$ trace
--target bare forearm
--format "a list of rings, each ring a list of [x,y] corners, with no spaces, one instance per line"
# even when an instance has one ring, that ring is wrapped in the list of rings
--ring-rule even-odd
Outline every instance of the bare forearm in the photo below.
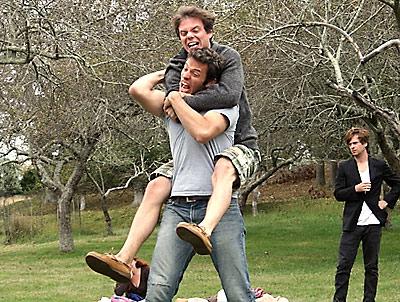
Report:
[[[223,117],[219,118],[214,116],[200,114],[189,106],[185,102],[180,94],[176,92],[172,92],[168,97],[174,110],[182,125],[189,133],[194,139],[200,143],[205,143],[212,139],[224,131],[226,127],[226,123]]]
[[[147,111],[157,116],[163,115],[162,107],[165,94],[163,91],[154,89],[154,87],[162,81],[164,77],[164,70],[160,70],[143,76],[138,79],[130,86],[129,90],[129,94]]]

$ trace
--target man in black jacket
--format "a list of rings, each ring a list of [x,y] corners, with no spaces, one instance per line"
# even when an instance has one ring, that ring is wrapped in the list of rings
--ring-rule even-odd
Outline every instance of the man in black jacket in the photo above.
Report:
[[[345,202],[343,217],[343,230],[340,242],[337,269],[335,280],[335,292],[333,302],[346,302],[350,274],[360,242],[362,243],[365,273],[363,302],[374,302],[377,290],[378,274],[378,260],[380,247],[381,229],[387,218],[386,207],[393,208],[400,195],[400,177],[393,173],[385,161],[373,158],[368,153],[368,143],[369,135],[368,130],[361,128],[352,128],[345,134],[345,140],[353,157],[339,164],[334,193],[336,200]],[[380,195],[383,180],[392,188],[381,200]]]

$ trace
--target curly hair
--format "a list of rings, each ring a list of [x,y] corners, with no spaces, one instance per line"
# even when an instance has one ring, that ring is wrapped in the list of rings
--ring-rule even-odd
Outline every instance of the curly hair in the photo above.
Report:
[[[174,27],[176,33],[178,37],[180,37],[179,32],[179,27],[182,20],[188,18],[200,18],[204,26],[205,31],[208,33],[212,32],[216,18],[214,14],[204,9],[200,8],[196,6],[181,6],[173,17],[172,19],[172,23]]]
[[[222,56],[212,49],[208,48],[204,48],[200,49],[196,49],[188,54],[188,58],[192,58],[201,63],[209,65],[208,66],[206,78],[206,82],[214,80],[219,81],[223,69],[224,61]]]

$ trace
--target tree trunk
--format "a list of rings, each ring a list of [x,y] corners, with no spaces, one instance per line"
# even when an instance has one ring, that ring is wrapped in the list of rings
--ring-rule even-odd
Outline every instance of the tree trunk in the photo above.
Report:
[[[400,160],[397,156],[395,152],[389,145],[386,138],[385,134],[381,131],[374,131],[375,136],[378,144],[379,145],[383,155],[388,163],[391,167],[396,173],[400,173]]]
[[[133,208],[134,207],[136,207],[140,206],[141,203],[143,198],[144,193],[142,188],[135,188],[134,191],[134,199],[132,203]]]
[[[252,214],[253,216],[257,216],[258,212],[258,201],[261,193],[260,192],[258,188],[258,186],[253,192],[252,209]]]
[[[290,158],[286,160],[271,168],[254,181],[250,183],[244,187],[240,189],[239,204],[242,209],[245,205],[247,201],[249,194],[256,188],[267,180],[277,171],[281,168],[290,164],[294,162],[294,158]]]
[[[59,243],[60,251],[64,252],[68,252],[73,251],[74,247],[71,220],[71,203],[77,186],[81,179],[86,167],[87,160],[93,149],[97,140],[93,139],[89,144],[85,146],[80,155],[79,160],[75,164],[74,169],[69,178],[66,184],[62,189],[62,193],[60,198],[58,202],[59,226]]]
[[[71,198],[68,197],[68,194],[63,193],[61,197],[58,202],[58,213],[59,235],[59,245],[60,251],[64,252],[68,252],[73,251],[74,247],[74,243],[73,238],[71,220]]]
[[[103,195],[101,195],[101,205],[104,217],[105,218],[106,228],[107,235],[113,235],[112,224],[112,220],[110,214],[109,216],[108,208],[106,200],[106,198],[103,193]]]

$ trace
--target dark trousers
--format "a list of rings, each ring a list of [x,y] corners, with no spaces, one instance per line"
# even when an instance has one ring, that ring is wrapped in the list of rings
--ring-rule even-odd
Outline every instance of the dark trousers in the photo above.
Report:
[[[347,295],[351,270],[355,260],[360,242],[362,242],[363,257],[365,270],[364,285],[364,297],[363,302],[375,302],[375,298],[377,289],[378,277],[378,261],[381,237],[381,225],[369,225],[367,226],[357,226],[354,231],[343,231],[340,242],[338,260],[337,270],[335,278],[335,292],[333,300],[335,302],[345,302]]]

